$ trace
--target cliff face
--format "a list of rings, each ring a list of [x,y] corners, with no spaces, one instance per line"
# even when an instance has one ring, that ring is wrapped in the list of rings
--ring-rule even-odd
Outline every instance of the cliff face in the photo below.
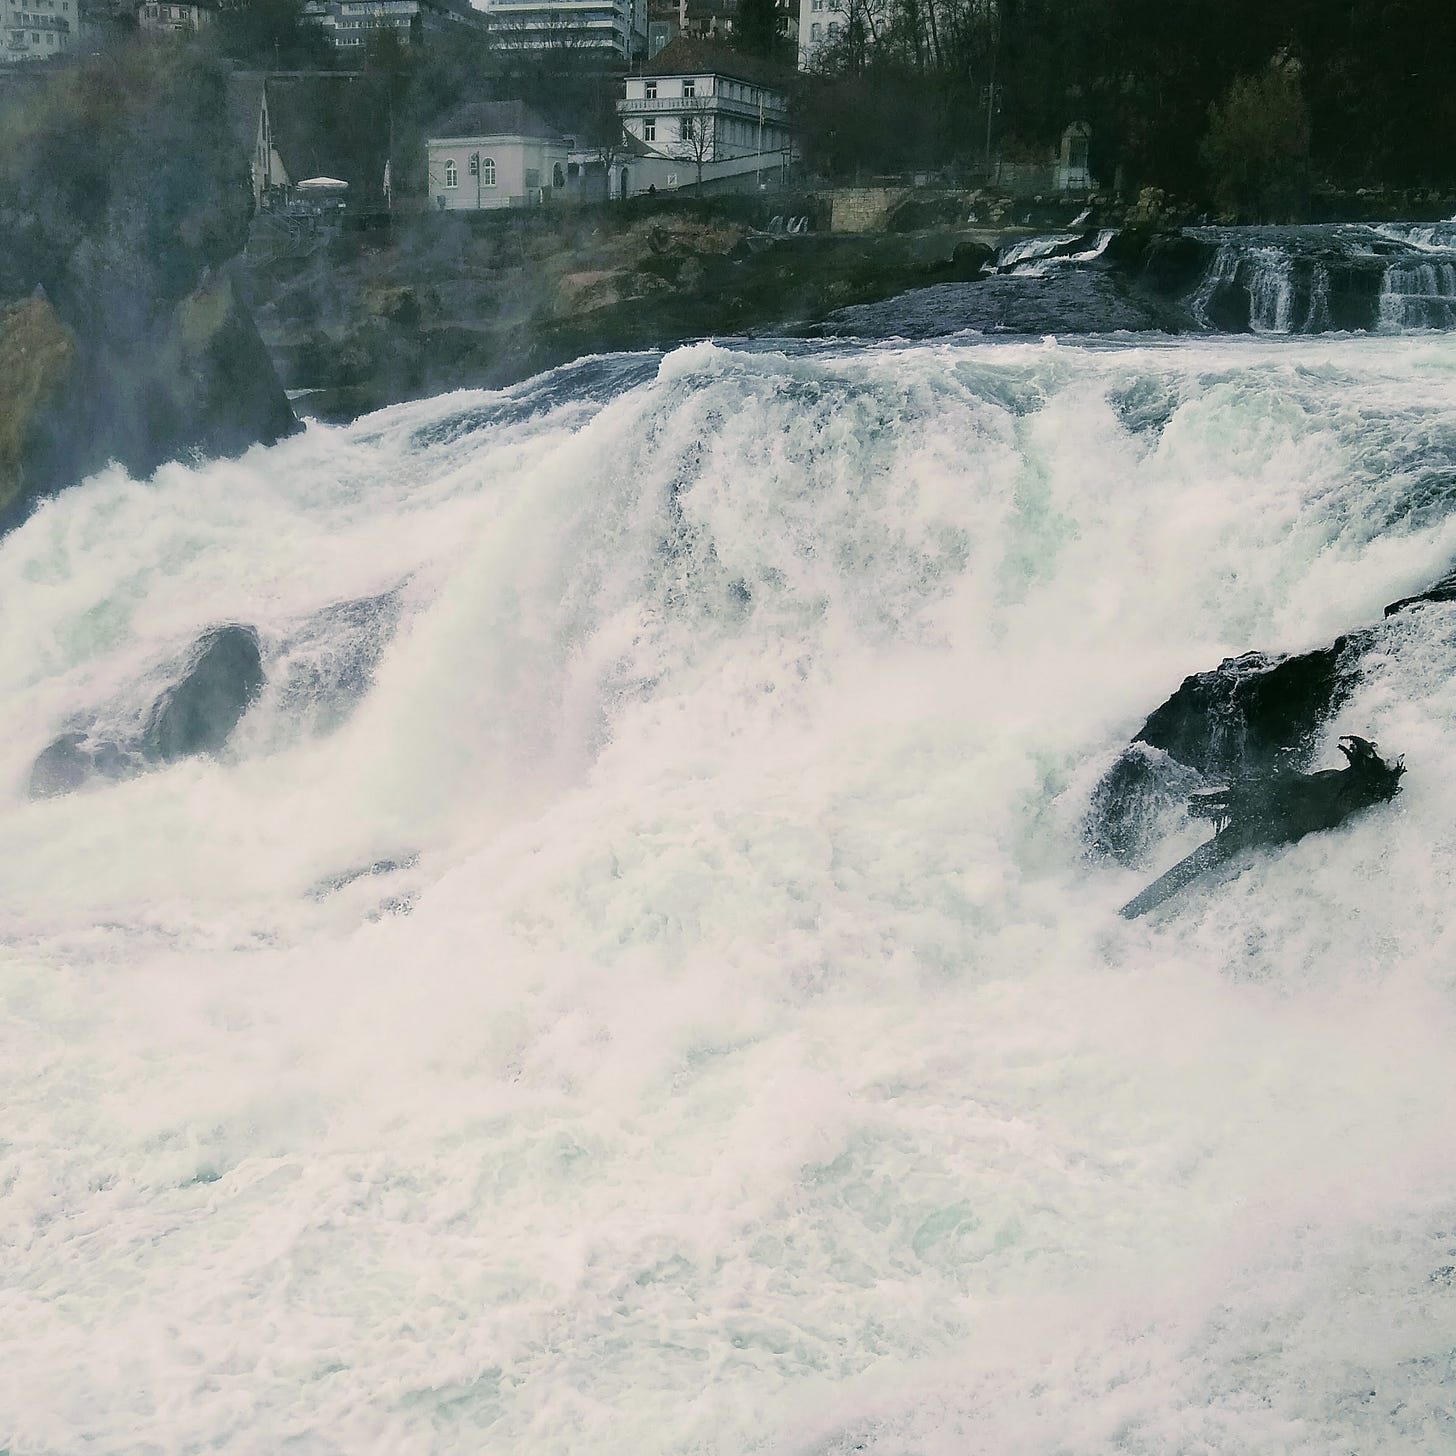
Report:
[[[224,75],[207,60],[177,48],[147,45],[69,69],[9,100],[0,114],[0,362],[0,530],[16,523],[35,500],[114,460],[139,476],[192,449],[211,455],[232,453],[288,433],[297,424],[249,314],[231,285],[230,262],[244,245],[251,207],[243,159],[229,130]]]

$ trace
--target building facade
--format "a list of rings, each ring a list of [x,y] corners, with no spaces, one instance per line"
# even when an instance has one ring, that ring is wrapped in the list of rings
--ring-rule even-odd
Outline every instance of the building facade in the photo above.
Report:
[[[19,62],[51,59],[71,48],[79,29],[79,0],[0,0],[0,60]]]
[[[586,54],[633,61],[646,54],[648,29],[646,0],[494,0],[486,7],[493,43],[499,48]]]
[[[428,185],[432,205],[441,211],[483,211],[540,205],[567,188],[571,144],[520,101],[474,103],[455,113],[427,143]]]
[[[170,0],[166,4],[156,0],[145,0],[136,6],[137,27],[144,33],[157,34],[193,33],[207,29],[215,20],[216,0],[190,0],[186,3]]]
[[[836,43],[847,27],[849,19],[848,5],[840,0],[799,0],[798,31],[798,65],[800,70],[813,69],[817,54]]]
[[[639,153],[637,164],[638,191],[671,189],[704,183],[723,184],[727,179],[783,175],[791,161],[792,141],[787,90],[776,69],[702,40],[680,36],[626,81],[626,96],[618,105],[624,130]]]
[[[679,0],[682,33],[695,37],[728,41],[734,34],[737,24],[739,0]],[[795,44],[798,37],[800,0],[774,0],[776,34]]]
[[[682,31],[682,0],[649,0],[647,7],[647,42],[646,59],[653,59]]]
[[[436,36],[447,36],[461,28],[472,28],[484,32],[487,20],[466,0],[307,0],[303,8],[303,20],[319,25],[334,47],[345,52],[363,47],[374,32],[390,32],[403,44],[418,45]]]

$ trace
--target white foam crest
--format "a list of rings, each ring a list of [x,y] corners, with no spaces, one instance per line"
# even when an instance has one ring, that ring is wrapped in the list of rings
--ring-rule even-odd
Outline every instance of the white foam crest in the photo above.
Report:
[[[6,811],[0,826],[0,1044],[9,1127],[0,1150],[1,1309],[14,1353],[0,1368],[0,1412],[17,1450],[250,1449],[645,1453],[1143,1450],[1364,1449],[1437,1431],[1451,1337],[1449,1134],[1456,1098],[1449,949],[1456,814],[1453,606],[1395,616],[1337,723],[1410,755],[1406,794],[1353,829],[1288,847],[1157,925],[1116,920],[1134,877],[1085,862],[1078,828],[1091,780],[1180,677],[1241,649],[1316,646],[1446,570],[1456,537],[1430,477],[1450,463],[1456,346],[1426,338],[1068,348],[1054,343],[744,352],[705,343],[669,354],[651,381],[574,402],[557,389],[433,400],[140,486],[112,474],[55,500],[1,546],[0,669]],[[257,624],[274,679],[225,756],[38,803],[22,800],[27,764],[71,712],[106,701],[220,617]],[[371,631],[329,610],[388,593],[397,604],[358,702],[337,721],[302,719],[277,678]]]

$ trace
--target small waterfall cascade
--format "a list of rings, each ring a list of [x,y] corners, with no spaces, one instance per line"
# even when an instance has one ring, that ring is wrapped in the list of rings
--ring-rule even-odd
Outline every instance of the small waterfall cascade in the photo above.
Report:
[[[1456,249],[1456,217],[1445,221],[1419,224],[1397,223],[1380,224],[1374,230],[1382,235],[1414,246],[1442,250]]]
[[[1456,326],[1456,255],[1446,259],[1430,258],[1392,262],[1386,271],[1379,299],[1379,327],[1382,332],[1402,332],[1414,329],[1450,329]]]
[[[1195,320],[1201,327],[1210,329],[1215,327],[1209,311],[1220,291],[1234,284],[1239,268],[1241,254],[1236,245],[1226,241],[1220,244],[1210,265],[1190,300],[1190,308]]]
[[[1251,329],[1257,333],[1291,333],[1294,293],[1294,260],[1289,254],[1273,248],[1260,248],[1246,259]]]
[[[1305,322],[1304,332],[1324,332],[1330,329],[1330,274],[1328,266],[1323,263],[1316,263],[1311,280],[1309,306]]]
[[[1042,276],[1051,268],[1094,261],[1102,255],[1116,233],[1116,229],[1103,229],[1096,232],[1062,232],[1035,236],[1019,240],[1000,251],[991,266],[991,271],[998,274],[1015,274],[1021,276]]]
[[[1208,260],[1186,299],[1186,307],[1197,327],[1216,331],[1284,335],[1346,331],[1392,333],[1456,329],[1456,222],[1424,224],[1347,225],[1249,229],[1194,229],[1185,234],[1203,245]]]
[[[1255,333],[1308,332],[1318,328],[1320,308],[1328,316],[1329,278],[1326,272],[1317,288],[1296,289],[1296,257],[1276,246],[1250,246],[1242,240],[1223,240],[1189,303],[1196,323],[1208,329],[1228,328],[1234,323]]]
[[[1028,263],[1041,261],[1077,242],[1081,234],[1066,232],[1040,235],[1019,240],[999,252],[993,265],[996,272],[1011,272]]]

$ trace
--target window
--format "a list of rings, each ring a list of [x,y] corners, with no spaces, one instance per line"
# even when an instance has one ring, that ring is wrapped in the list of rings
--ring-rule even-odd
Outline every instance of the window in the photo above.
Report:
[[[816,22],[811,25],[811,40],[816,41],[822,40],[822,33],[823,29],[822,24]]]
[[[645,117],[643,120],[643,140],[649,142],[655,141],[656,137],[656,117]]]
[[[480,164],[480,177],[481,185],[485,187],[494,187],[496,183],[496,164],[492,158],[482,158]]]
[[[560,163],[553,164],[553,186],[556,188],[561,188],[565,186],[565,173]]]
[[[445,162],[445,185],[447,189],[453,189],[458,187],[458,170],[456,162],[452,159]]]
[[[835,38],[839,35],[840,29],[840,24],[836,21],[830,21],[828,24],[828,34],[831,39]]]
[[[695,96],[695,79],[688,79],[683,81],[682,92],[683,97],[689,99]]]
[[[686,116],[680,119],[679,130],[680,138],[685,142],[690,142],[694,138],[695,132],[694,117]]]
[[[657,82],[654,80],[644,82],[644,93],[645,99],[652,100],[657,98]]]
[[[824,0],[811,0],[811,9],[815,12],[821,12],[824,8]]]

